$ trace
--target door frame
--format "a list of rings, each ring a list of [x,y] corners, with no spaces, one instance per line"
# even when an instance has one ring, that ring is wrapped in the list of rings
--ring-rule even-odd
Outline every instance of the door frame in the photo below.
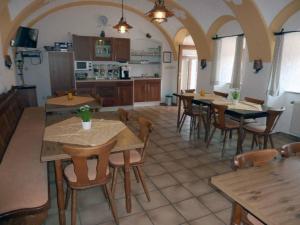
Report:
[[[181,89],[180,91],[181,75],[181,64],[183,56],[182,55],[183,50],[196,50],[196,47],[193,45],[179,45],[178,60],[178,65],[177,82],[177,93],[180,93]]]

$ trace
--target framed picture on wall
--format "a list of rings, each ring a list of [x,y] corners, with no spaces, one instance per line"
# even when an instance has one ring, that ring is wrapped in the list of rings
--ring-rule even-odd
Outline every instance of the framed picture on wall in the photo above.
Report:
[[[168,51],[164,51],[163,54],[163,63],[171,63],[172,52]]]

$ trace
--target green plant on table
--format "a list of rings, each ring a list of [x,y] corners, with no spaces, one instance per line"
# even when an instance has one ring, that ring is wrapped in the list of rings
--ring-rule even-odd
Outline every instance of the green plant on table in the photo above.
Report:
[[[91,109],[89,105],[83,105],[85,106],[81,106],[78,111],[78,113],[81,118],[83,122],[89,122],[91,119]]]
[[[240,98],[240,94],[239,90],[234,90],[231,94],[233,100],[238,100]]]

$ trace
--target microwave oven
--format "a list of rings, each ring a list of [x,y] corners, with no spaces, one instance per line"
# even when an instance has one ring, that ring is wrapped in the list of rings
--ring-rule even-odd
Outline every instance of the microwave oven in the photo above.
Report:
[[[91,71],[92,69],[92,61],[75,61],[74,65],[75,71]]]

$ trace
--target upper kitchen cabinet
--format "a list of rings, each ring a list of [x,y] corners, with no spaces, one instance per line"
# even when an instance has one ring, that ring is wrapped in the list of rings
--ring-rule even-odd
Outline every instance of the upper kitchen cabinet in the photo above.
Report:
[[[92,61],[93,59],[93,48],[92,37],[87,36],[83,36],[73,35],[72,37],[73,41],[73,45],[74,53],[75,60],[80,61]]]
[[[92,52],[93,54],[93,61],[113,61],[113,38],[103,38],[105,39],[100,41],[100,38],[98,37],[91,37],[92,41],[93,48]]]
[[[124,38],[113,38],[113,61],[130,61],[130,39]]]

